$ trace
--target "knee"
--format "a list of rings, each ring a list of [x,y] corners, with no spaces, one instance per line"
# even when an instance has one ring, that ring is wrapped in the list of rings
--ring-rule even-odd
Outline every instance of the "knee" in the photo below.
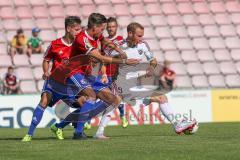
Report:
[[[158,102],[161,104],[167,103],[168,101],[167,97],[164,95],[162,95],[158,97]]]
[[[48,104],[49,104],[50,100],[51,99],[47,98],[48,97],[43,95],[41,98],[40,103],[39,103],[43,108],[47,108]]]

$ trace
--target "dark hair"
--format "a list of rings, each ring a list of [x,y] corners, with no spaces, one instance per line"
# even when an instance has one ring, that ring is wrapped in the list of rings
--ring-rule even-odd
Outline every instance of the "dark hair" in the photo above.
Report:
[[[13,69],[15,68],[13,66],[9,66],[8,69],[8,70]]]
[[[135,33],[136,29],[139,28],[143,30],[144,28],[142,25],[136,22],[134,22],[130,23],[127,27],[127,32],[131,32]]]
[[[75,24],[73,23],[81,24],[81,20],[80,17],[76,16],[69,16],[65,18],[65,29],[69,26]]]
[[[109,17],[107,20],[107,23],[116,22],[114,23],[118,24],[117,21],[117,19],[113,17]]]
[[[19,34],[23,33],[23,28],[22,30],[21,28],[17,30],[17,34]]]
[[[88,21],[88,26],[87,24],[88,28],[91,28],[97,25],[99,25],[107,22],[107,20],[105,16],[99,13],[93,13],[89,16]]]

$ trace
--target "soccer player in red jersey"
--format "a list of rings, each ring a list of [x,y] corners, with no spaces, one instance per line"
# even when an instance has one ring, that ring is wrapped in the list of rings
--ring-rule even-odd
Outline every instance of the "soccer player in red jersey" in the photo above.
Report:
[[[46,52],[44,56],[44,59],[42,64],[43,72],[43,79],[45,80],[41,96],[41,99],[34,111],[33,114],[32,120],[29,128],[28,133],[22,140],[23,141],[31,141],[34,132],[37,126],[40,122],[42,118],[44,111],[47,107],[48,106],[52,107],[57,101],[63,98],[67,95],[63,95],[60,93],[55,92],[51,87],[50,88],[48,82],[49,84],[48,78],[50,74],[49,71],[49,64],[52,60],[53,64],[51,71],[52,72],[60,65],[69,58],[72,48],[72,44],[74,40],[76,35],[81,31],[81,20],[79,17],[75,16],[70,16],[65,19],[65,34],[64,36],[53,41],[51,43]],[[61,136],[62,132],[59,128],[58,132],[61,138]]]

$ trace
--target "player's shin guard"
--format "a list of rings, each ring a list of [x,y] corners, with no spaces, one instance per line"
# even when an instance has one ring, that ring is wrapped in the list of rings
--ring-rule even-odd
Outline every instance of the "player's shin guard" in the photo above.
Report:
[[[31,135],[32,136],[37,126],[40,122],[42,118],[45,108],[44,108],[40,105],[38,105],[35,109],[33,113],[31,124],[28,131],[28,135]]]

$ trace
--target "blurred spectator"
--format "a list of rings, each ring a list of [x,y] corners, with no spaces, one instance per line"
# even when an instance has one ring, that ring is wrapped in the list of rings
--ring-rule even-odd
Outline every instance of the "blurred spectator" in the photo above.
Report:
[[[176,80],[175,82],[176,75],[174,71],[170,69],[170,62],[168,61],[164,61],[164,65],[162,70],[160,71],[159,84],[160,89],[171,90],[176,86]]]
[[[42,39],[41,39],[38,37],[40,30],[39,28],[33,28],[32,31],[32,37],[28,40],[27,45],[28,43],[28,52],[27,52],[29,57],[34,53],[42,53],[43,51],[42,45],[43,43]]]
[[[22,29],[18,29],[17,32],[17,33],[13,38],[11,42],[10,54],[12,58],[13,58],[16,53],[18,52],[20,54],[26,54],[27,48],[27,38],[24,34]]]
[[[19,82],[18,78],[14,73],[14,69],[11,65],[10,67],[8,67],[7,73],[4,75],[3,80],[3,88],[4,94],[18,94],[19,92]]]

